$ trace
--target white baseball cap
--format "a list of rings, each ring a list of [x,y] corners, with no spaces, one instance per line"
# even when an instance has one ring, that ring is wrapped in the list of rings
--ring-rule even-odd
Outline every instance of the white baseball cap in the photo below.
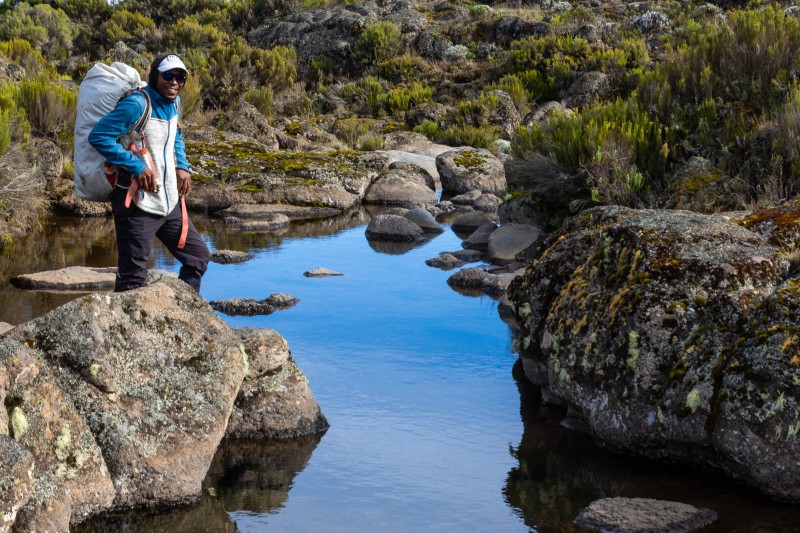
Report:
[[[173,69],[178,69],[182,70],[188,74],[188,70],[185,65],[177,55],[171,54],[164,58],[158,67],[158,72],[165,72],[169,71]]]

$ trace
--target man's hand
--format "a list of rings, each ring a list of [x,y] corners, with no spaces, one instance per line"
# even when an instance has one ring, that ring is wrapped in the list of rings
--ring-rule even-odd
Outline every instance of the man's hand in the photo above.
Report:
[[[140,187],[145,191],[157,193],[159,191],[159,187],[157,177],[155,171],[148,167],[141,173],[135,178],[138,182]]]
[[[186,170],[180,169],[176,169],[177,184],[179,195],[184,196],[188,195],[192,187],[191,176]]]

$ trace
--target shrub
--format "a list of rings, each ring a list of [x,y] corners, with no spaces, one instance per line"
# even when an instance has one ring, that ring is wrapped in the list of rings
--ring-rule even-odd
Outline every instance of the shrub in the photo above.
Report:
[[[16,38],[11,40],[0,42],[0,54],[10,59],[25,68],[27,74],[35,76],[45,71],[47,67],[47,62],[44,58],[39,50],[33,48],[30,43],[23,39]]]
[[[25,111],[32,128],[38,132],[58,142],[64,150],[71,145],[71,135],[74,128],[77,100],[77,95],[74,91],[56,83],[52,83],[43,78],[25,79],[20,84],[18,99],[18,106]]]
[[[372,132],[368,132],[359,137],[357,143],[359,150],[364,151],[372,151],[379,150],[383,148],[383,136],[380,134]]]
[[[453,125],[446,128],[443,132],[439,141],[450,146],[469,146],[477,148],[483,148],[491,150],[496,150],[496,142],[500,137],[500,128],[493,126],[476,126],[468,125]]]
[[[390,113],[395,114],[399,112],[404,113],[411,107],[424,103],[432,101],[432,89],[417,82],[413,82],[410,87],[393,89],[387,95],[386,100]]]
[[[42,51],[43,55],[53,60],[63,60],[67,58],[72,48],[73,32],[73,24],[65,13],[46,4],[40,4],[32,6],[25,2],[21,2],[15,8],[0,14],[0,40],[23,39],[27,41],[35,48]]]
[[[384,21],[366,25],[364,31],[359,35],[354,48],[354,57],[363,64],[370,65],[376,65],[389,60],[402,52],[403,48],[402,35],[399,29],[391,21]]]
[[[425,119],[418,125],[413,128],[413,132],[419,133],[423,135],[430,140],[434,141],[438,138],[439,134],[439,127],[437,123],[428,119]]]
[[[404,54],[392,58],[382,62],[378,65],[378,72],[381,77],[389,81],[396,83],[407,83],[419,79],[428,73],[431,69],[430,65],[427,60],[417,55],[411,54]]]
[[[180,94],[181,102],[181,115],[186,116],[191,115],[198,107],[201,103],[202,98],[200,81],[198,77],[199,76],[189,75],[185,84]]]
[[[196,49],[207,51],[216,45],[224,43],[227,39],[227,34],[210,24],[201,24],[195,18],[189,17],[185,17],[180,19],[172,25],[166,33],[165,48],[176,50]]]
[[[108,20],[101,25],[101,31],[105,36],[107,44],[112,45],[118,41],[122,41],[129,45],[147,41],[156,33],[156,24],[152,19],[141,13],[128,11],[127,8],[114,12]]]
[[[363,136],[370,132],[372,126],[369,122],[359,119],[344,119],[337,122],[334,129],[334,135],[350,148],[356,148]]]
[[[483,92],[478,97],[458,103],[449,120],[458,125],[467,125],[479,127],[489,124],[491,112],[499,106],[499,101],[496,95]]]
[[[271,88],[267,87],[251,88],[245,95],[245,100],[256,108],[260,113],[266,117],[270,116],[272,112],[273,100],[273,92]]]
[[[512,74],[502,77],[498,82],[489,84],[484,90],[501,90],[508,93],[518,111],[523,114],[529,110],[528,97],[527,90],[518,76]]]

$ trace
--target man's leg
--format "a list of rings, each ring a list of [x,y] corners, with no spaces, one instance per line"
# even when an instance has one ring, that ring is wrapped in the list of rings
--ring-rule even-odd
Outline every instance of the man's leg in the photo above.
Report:
[[[201,279],[207,268],[209,260],[209,250],[205,243],[200,237],[190,219],[185,246],[182,250],[177,247],[181,231],[182,211],[179,203],[166,218],[165,222],[158,231],[156,235],[172,254],[182,265],[178,277],[199,292]]]
[[[116,278],[114,292],[122,292],[143,286],[147,277],[147,263],[153,239],[159,227],[161,217],[156,217],[142,211],[132,204],[128,209],[124,205],[126,190],[115,186],[110,195],[115,224],[118,252],[118,270]]]

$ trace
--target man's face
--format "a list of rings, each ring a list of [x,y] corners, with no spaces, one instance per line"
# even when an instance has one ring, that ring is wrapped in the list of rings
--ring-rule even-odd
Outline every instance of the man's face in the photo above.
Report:
[[[182,69],[172,69],[172,70],[159,74],[158,78],[157,91],[160,95],[169,100],[172,100],[176,98],[185,84],[186,74]]]

